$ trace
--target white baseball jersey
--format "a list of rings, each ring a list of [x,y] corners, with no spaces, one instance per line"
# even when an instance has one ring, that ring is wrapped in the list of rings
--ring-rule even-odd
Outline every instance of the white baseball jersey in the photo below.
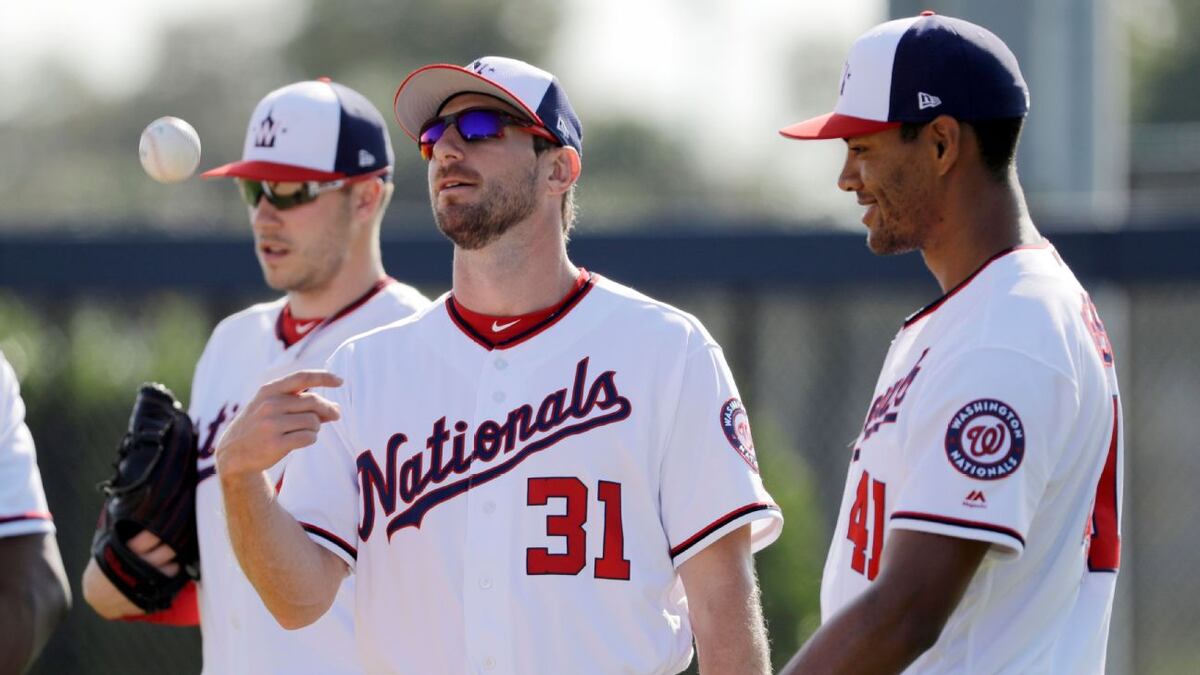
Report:
[[[261,385],[298,370],[322,367],[335,348],[351,336],[408,316],[429,302],[412,288],[391,280],[361,302],[315,328],[287,349],[277,335],[277,324],[286,299],[253,306],[223,320],[215,329],[197,365],[193,382],[190,411],[199,435],[199,483],[197,491],[197,518],[201,564],[199,595],[205,673],[239,675],[249,673],[362,673],[353,642],[353,586],[350,581],[341,589],[332,610],[312,626],[296,631],[283,630],[271,615],[240,568],[229,540],[219,479],[214,476],[216,443],[240,407],[251,400]],[[285,458],[268,472],[273,483],[281,479],[289,459]]]
[[[54,533],[54,527],[45,497],[37,464],[34,442],[25,421],[25,407],[20,395],[17,377],[1,351],[0,354],[0,538],[38,533]]]
[[[1111,347],[1087,293],[1048,242],[1003,252],[942,298],[908,319],[892,342],[866,420],[854,448],[840,513],[824,572],[821,600],[825,620],[856,599],[877,576],[887,536],[897,528],[991,543],[991,548],[936,643],[906,673],[1092,673],[1102,671],[1119,553],[1120,406]]]
[[[749,423],[721,350],[695,318],[594,274],[565,300],[561,310],[500,347],[462,321],[448,295],[412,319],[357,337],[338,350],[328,366],[344,378],[342,387],[321,391],[341,406],[342,419],[323,426],[315,445],[295,452],[280,498],[316,542],[343,558],[357,576],[356,635],[370,673],[573,673],[676,673],[690,662],[692,636],[678,566],[734,529],[750,524],[753,550],[767,546],[780,532],[783,518],[759,478]]]

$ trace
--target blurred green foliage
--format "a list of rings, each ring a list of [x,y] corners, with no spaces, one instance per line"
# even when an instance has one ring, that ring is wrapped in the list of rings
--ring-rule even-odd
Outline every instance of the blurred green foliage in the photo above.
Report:
[[[45,674],[76,673],[199,673],[199,635],[197,630],[103,621],[84,604],[78,582],[89,556],[90,541],[101,499],[95,484],[110,476],[115,447],[124,431],[137,387],[145,380],[162,381],[186,400],[194,366],[213,324],[206,310],[195,299],[171,294],[153,295],[136,304],[111,297],[77,297],[68,302],[55,295],[19,299],[0,291],[0,347],[19,375],[28,423],[35,439],[43,482],[58,532],[58,539],[75,600],[74,607],[48,645],[33,672]]]

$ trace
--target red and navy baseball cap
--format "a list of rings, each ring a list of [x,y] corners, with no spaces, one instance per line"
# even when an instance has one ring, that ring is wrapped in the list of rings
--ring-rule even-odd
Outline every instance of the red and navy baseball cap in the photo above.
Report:
[[[872,134],[907,123],[924,123],[944,114],[965,121],[1025,117],[1029,109],[1029,92],[1013,53],[998,37],[986,29],[966,21],[925,11],[921,15],[879,24],[857,39],[851,48],[844,67],[837,104],[833,112],[785,127],[779,132],[786,137],[804,140],[854,137]]]
[[[385,119],[378,109],[359,93],[343,85],[322,78],[317,80],[294,83],[271,92],[259,102],[251,117],[245,139],[242,159],[204,172],[204,178],[229,177],[275,181],[331,181],[371,173],[388,176],[395,161]]]
[[[478,93],[493,96],[523,111],[530,119],[550,132],[564,146],[573,148],[582,156],[582,125],[571,105],[563,88],[554,75],[522,61],[505,57],[488,56],[477,59],[466,66],[432,64],[415,70],[398,86],[394,101],[394,112],[399,125],[408,136],[416,141],[424,123],[436,116],[449,99],[462,93]]]

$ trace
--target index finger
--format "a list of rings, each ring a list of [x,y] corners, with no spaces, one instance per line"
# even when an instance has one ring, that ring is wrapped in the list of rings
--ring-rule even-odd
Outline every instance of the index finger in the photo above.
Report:
[[[264,384],[259,394],[267,395],[282,394],[287,393],[292,395],[313,387],[336,387],[342,384],[342,379],[336,375],[326,370],[302,370]]]

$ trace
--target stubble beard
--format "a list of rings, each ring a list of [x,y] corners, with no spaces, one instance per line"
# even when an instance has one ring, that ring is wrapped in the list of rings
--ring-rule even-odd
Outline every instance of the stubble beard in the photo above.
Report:
[[[291,270],[289,274],[273,279],[268,275],[266,279],[268,287],[278,291],[304,293],[318,291],[328,286],[344,265],[349,254],[351,218],[349,200],[346,200],[345,209],[339,210],[337,222],[326,223],[319,238],[303,250],[293,250],[292,254],[298,258],[299,269]]]
[[[485,189],[474,204],[450,204],[440,208],[435,204],[433,211],[438,229],[460,249],[469,250],[481,249],[497,239],[517,224],[527,219],[535,210],[537,203],[535,189],[537,170],[535,165],[525,176],[518,176],[506,183],[494,184]]]
[[[899,168],[892,173],[882,196],[877,193],[876,222],[868,228],[867,246],[871,252],[878,256],[895,255],[919,250],[922,246],[933,214],[928,207],[930,198],[919,189],[922,182],[905,168]]]

